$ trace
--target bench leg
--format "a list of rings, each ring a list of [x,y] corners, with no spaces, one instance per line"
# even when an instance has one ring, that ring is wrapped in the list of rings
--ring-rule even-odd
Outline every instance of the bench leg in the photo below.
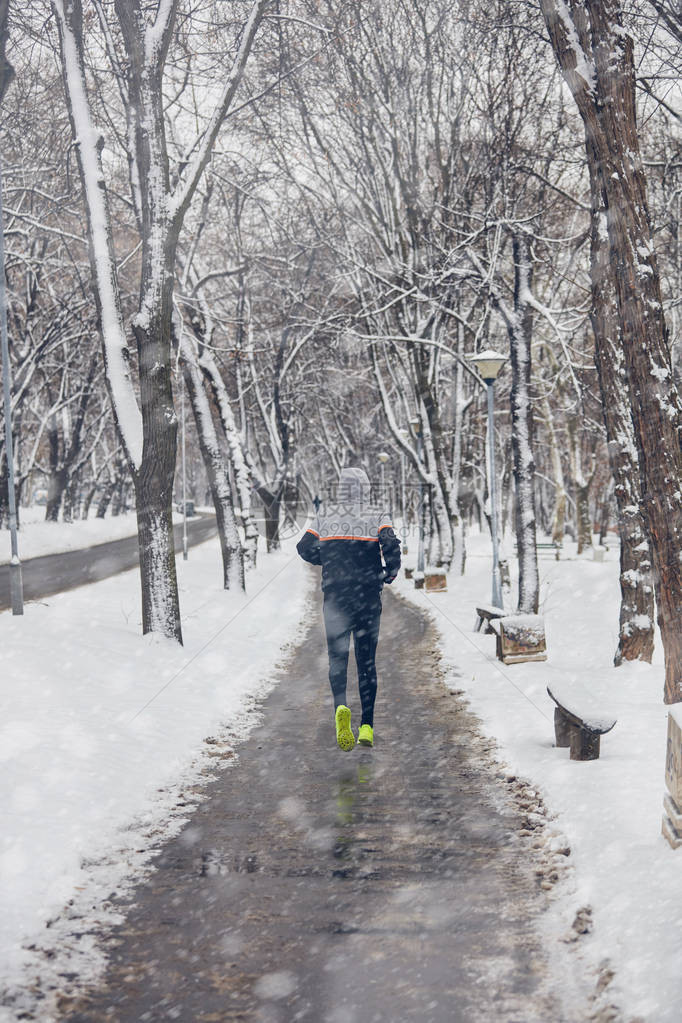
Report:
[[[570,760],[587,761],[598,759],[600,754],[600,734],[588,730],[583,728],[574,728],[570,744]]]
[[[575,727],[564,714],[561,709],[557,706],[554,711],[555,742],[555,746],[559,748],[567,748],[571,746],[571,734]]]
[[[477,616],[474,628],[474,632],[479,632],[483,624],[483,620],[481,616]]]

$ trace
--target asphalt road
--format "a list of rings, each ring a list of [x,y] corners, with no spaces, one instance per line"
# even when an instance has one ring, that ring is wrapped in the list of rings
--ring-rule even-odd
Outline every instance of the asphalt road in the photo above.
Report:
[[[67,590],[103,579],[138,565],[138,542],[137,535],[82,549],[31,559],[22,563],[23,592],[25,601],[37,600]],[[208,539],[217,533],[215,516],[207,515],[188,520],[188,544],[193,546]],[[7,610],[11,605],[10,598],[9,565],[0,565],[0,611]],[[182,525],[176,525],[174,529],[175,535],[176,551],[182,551]]]
[[[345,754],[336,749],[321,620],[319,616],[263,706],[264,718],[205,795],[182,832],[156,858],[154,872],[121,908],[127,919],[104,940],[110,966],[99,988],[62,999],[60,1019],[76,1023],[132,1023],[177,1020],[187,1023],[294,1023],[477,1023],[554,1023],[587,1019],[589,1014],[570,990],[567,968],[558,998],[537,924],[546,904],[524,815],[464,704],[441,684],[432,627],[419,612],[388,593],[385,597],[379,660],[380,689],[373,751],[360,748]],[[348,692],[357,726],[359,705],[355,683]]]

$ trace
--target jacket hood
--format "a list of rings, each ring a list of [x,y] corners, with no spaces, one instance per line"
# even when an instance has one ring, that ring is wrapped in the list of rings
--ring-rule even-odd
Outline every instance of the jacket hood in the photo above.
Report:
[[[370,482],[364,470],[360,468],[345,468],[341,470],[337,491],[337,502],[352,504],[369,504],[370,498]]]

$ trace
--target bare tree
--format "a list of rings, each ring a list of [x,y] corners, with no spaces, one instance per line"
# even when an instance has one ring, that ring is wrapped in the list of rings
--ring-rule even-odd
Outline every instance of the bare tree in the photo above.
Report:
[[[584,122],[588,160],[594,168],[605,211],[611,262],[614,268],[618,312],[641,475],[641,500],[645,524],[652,546],[658,615],[666,662],[665,701],[670,703],[682,701],[682,525],[678,483],[682,475],[680,436],[682,409],[673,378],[657,262],[651,236],[645,176],[640,156],[635,103],[635,82],[632,39],[623,29],[621,4],[614,0],[540,0],[553,48]]]
[[[172,488],[175,465],[177,425],[172,393],[171,336],[176,249],[182,224],[221,127],[232,104],[268,0],[255,0],[242,32],[215,106],[171,177],[165,130],[164,71],[178,16],[179,0],[158,0],[150,13],[140,0],[116,0],[113,11],[94,1],[111,78],[118,86],[127,121],[125,150],[129,165],[132,202],[141,244],[139,306],[131,324],[137,345],[140,401],[138,405],[131,375],[131,361],[122,314],[119,283],[109,201],[101,155],[104,141],[95,125],[92,97],[88,83],[82,0],[52,0],[59,31],[64,83],[86,206],[93,278],[100,319],[107,381],[117,425],[135,485],[142,586],[143,632],[155,631],[182,641],[172,527]]]

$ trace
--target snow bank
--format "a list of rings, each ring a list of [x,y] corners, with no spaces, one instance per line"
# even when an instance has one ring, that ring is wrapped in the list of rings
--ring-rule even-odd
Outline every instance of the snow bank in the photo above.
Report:
[[[188,561],[177,560],[185,646],[140,635],[139,575],[135,570],[27,607],[23,619],[0,613],[0,687],[3,709],[0,730],[1,811],[3,824],[0,842],[0,987],[26,988],[27,966],[37,973],[46,968],[46,961],[32,962],[25,945],[50,939],[44,925],[92,881],[87,863],[105,860],[99,873],[100,901],[118,887],[144,842],[140,829],[156,831],[160,842],[180,826],[171,813],[183,788],[206,766],[204,738],[221,733],[221,747],[246,735],[255,722],[254,700],[268,691],[275,664],[285,646],[298,638],[309,590],[304,566],[290,543],[282,552],[261,557],[261,567],[248,575],[248,594],[223,592],[218,539],[192,549]]]
[[[427,594],[400,578],[398,591],[431,614],[440,632],[451,687],[463,690],[487,733],[495,737],[511,772],[527,778],[557,817],[554,825],[569,840],[572,881],[557,887],[556,924],[565,935],[580,909],[591,906],[594,931],[580,938],[581,953],[595,966],[608,959],[616,974],[604,997],[629,1015],[655,1023],[678,1023],[682,1001],[682,973],[679,966],[682,928],[682,849],[674,853],[661,836],[667,709],[663,703],[664,674],[659,640],[652,666],[636,663],[614,668],[611,663],[617,645],[619,598],[617,549],[611,548],[602,564],[585,558],[558,561],[541,559],[541,611],[547,627],[548,662],[504,665],[495,660],[495,637],[473,632],[476,605],[490,598],[491,564],[487,537],[471,537],[466,577],[448,576],[448,593]],[[574,679],[594,695],[595,703],[608,708],[619,720],[614,730],[602,738],[600,760],[585,763],[569,761],[569,750],[554,748],[553,703],[546,692],[546,684]]]

